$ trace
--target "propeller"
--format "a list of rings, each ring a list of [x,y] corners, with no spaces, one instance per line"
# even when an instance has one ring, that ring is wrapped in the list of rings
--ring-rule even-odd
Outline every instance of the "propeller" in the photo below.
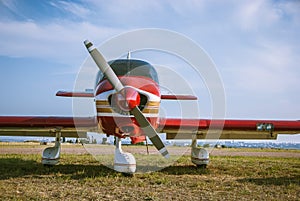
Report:
[[[112,69],[101,54],[93,45],[90,41],[86,40],[85,39],[84,43],[91,56],[100,70],[107,78],[117,92],[121,92],[125,90],[125,88],[121,82]],[[153,127],[147,119],[143,114],[138,107],[138,105],[134,105],[136,106],[128,107],[130,108],[130,112],[135,118],[144,132],[149,138],[158,151],[166,158],[170,157],[168,152],[165,146],[162,141]]]

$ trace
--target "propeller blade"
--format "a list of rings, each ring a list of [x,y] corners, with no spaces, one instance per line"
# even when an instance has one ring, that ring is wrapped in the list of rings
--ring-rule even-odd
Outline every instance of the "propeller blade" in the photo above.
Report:
[[[84,43],[90,54],[93,59],[101,71],[107,78],[117,92],[121,91],[124,87],[114,72],[108,64],[102,55],[93,45],[90,41],[86,40],[85,39]]]
[[[149,138],[158,151],[166,158],[168,158],[170,157],[168,152],[165,146],[161,140],[157,133],[150,123],[143,114],[137,106],[131,110],[131,112],[135,117],[141,128],[144,132]]]
[[[86,40],[84,43],[87,49],[100,70],[107,78],[117,92],[120,92],[124,87],[119,79],[101,54],[93,45],[90,41]],[[165,146],[161,140],[157,133],[150,123],[143,114],[137,106],[130,111],[133,116],[135,117],[141,128],[144,132],[149,138],[153,144],[157,149],[165,158],[169,158],[169,154]]]

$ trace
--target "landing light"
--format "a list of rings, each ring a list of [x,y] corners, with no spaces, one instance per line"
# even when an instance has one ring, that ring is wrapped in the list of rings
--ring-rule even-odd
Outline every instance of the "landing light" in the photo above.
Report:
[[[256,125],[257,131],[273,131],[274,129],[274,125],[271,123],[259,123]]]

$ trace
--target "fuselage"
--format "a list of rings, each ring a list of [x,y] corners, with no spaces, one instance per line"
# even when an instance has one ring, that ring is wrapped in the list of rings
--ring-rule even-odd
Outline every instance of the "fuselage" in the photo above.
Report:
[[[129,90],[121,95],[117,93],[109,81],[101,73],[99,74],[95,92],[97,115],[99,125],[103,131],[108,135],[115,135],[121,137],[133,137],[144,136],[144,134],[133,115],[132,116],[129,111],[125,109],[127,104],[125,96],[130,96],[131,89],[139,94],[138,107],[142,112],[154,128],[157,128],[158,124],[158,116],[161,97],[160,93],[157,73],[153,66],[144,61],[128,59],[120,59],[118,60],[110,61],[109,64],[124,86]]]

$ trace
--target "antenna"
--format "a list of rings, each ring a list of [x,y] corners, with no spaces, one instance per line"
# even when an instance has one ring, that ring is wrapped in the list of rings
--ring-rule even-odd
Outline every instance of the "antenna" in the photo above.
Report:
[[[127,58],[128,60],[131,59],[131,53],[132,52],[128,51]]]

